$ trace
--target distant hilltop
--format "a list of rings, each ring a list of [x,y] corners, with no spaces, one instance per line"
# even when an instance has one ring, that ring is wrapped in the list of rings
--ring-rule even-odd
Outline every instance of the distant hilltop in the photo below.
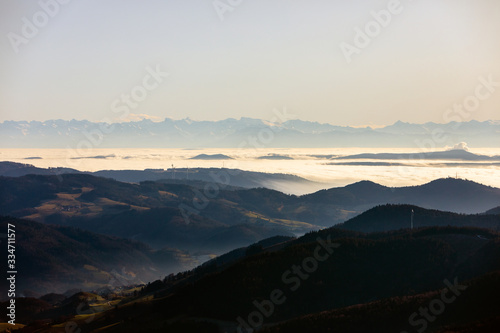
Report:
[[[500,147],[500,121],[475,121],[441,124],[430,122],[423,124],[412,124],[399,121],[391,125],[380,128],[339,126],[299,120],[290,120],[280,123],[273,123],[258,119],[246,118],[236,119],[231,118],[218,121],[194,121],[189,119],[175,120],[169,119],[159,122],[148,120],[113,124],[99,123],[84,120],[6,121],[0,124],[0,148],[66,148],[70,149],[95,148],[258,148],[306,148],[363,147],[367,148],[406,147],[436,148],[454,145],[459,142],[466,142],[473,147]],[[440,132],[439,140],[434,140],[432,133]]]
[[[453,149],[451,150],[422,153],[367,153],[336,157],[331,159],[346,160],[366,159],[375,160],[408,160],[412,159],[431,160],[448,160],[471,161],[500,161],[500,156],[489,156],[471,153],[463,149]]]
[[[222,160],[233,159],[232,157],[222,154],[211,154],[213,155],[205,154],[200,154],[196,156],[195,156],[189,159],[198,160]]]

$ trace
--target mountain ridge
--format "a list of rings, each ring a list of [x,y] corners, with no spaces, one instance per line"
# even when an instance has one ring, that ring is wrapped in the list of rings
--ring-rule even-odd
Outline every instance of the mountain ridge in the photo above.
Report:
[[[236,119],[232,118],[216,121],[173,120],[168,118],[160,122],[154,122],[147,120],[132,122],[107,124],[81,120],[15,121],[5,121],[0,124],[0,148],[76,148],[79,143],[86,142],[92,146],[108,148],[238,148],[244,142],[248,142],[248,136],[254,136],[263,131],[273,133],[273,139],[265,146],[278,148],[287,147],[299,148],[304,147],[414,147],[416,141],[428,139],[436,129],[449,139],[442,147],[464,141],[475,147],[500,147],[500,121],[472,121],[460,123],[453,122],[442,124],[429,122],[424,124],[411,124],[399,122],[381,128],[339,126],[299,120],[289,120],[279,123],[273,123],[259,119],[247,118]]]
[[[118,332],[125,326],[140,332],[153,331],[154,327],[172,328],[173,332],[187,331],[180,329],[199,322],[200,328],[191,331],[217,332],[217,329],[202,329],[217,324],[224,332],[243,332],[241,318],[246,321],[260,308],[256,304],[264,304],[273,288],[279,288],[286,296],[286,301],[276,305],[268,316],[263,317],[264,331],[281,332],[280,325],[286,327],[288,320],[299,325],[292,332],[304,332],[307,325],[307,318],[315,318],[314,326],[321,325],[324,320],[330,321],[343,320],[350,321],[364,316],[341,316],[349,311],[377,306],[378,310],[398,317],[391,327],[405,329],[408,324],[408,317],[422,305],[434,298],[443,287],[444,280],[466,283],[473,290],[474,281],[488,281],[480,291],[473,291],[471,295],[463,296],[464,301],[477,294],[480,299],[489,294],[488,303],[499,305],[495,301],[497,293],[487,292],[499,279],[498,271],[500,263],[491,259],[484,260],[483,249],[500,251],[499,233],[475,228],[419,228],[413,235],[409,230],[397,234],[389,233],[347,235],[343,231],[333,228],[311,233],[289,243],[279,251],[264,251],[250,254],[226,267],[219,267],[215,264],[199,268],[186,274],[179,274],[154,283],[154,288],[144,288],[142,297],[153,297],[153,301],[134,305],[133,319],[126,322],[118,319],[131,315],[126,306],[110,310],[107,316],[100,316],[98,320],[87,325],[82,323],[89,330],[101,328],[105,332]],[[283,272],[313,254],[318,245],[318,238],[339,244],[329,259],[320,263],[315,270],[304,276],[296,290],[289,290],[282,279]],[[467,317],[470,322],[488,318],[490,311],[481,312],[477,315]],[[488,242],[478,238],[477,233],[488,237]],[[327,315],[324,319],[317,316],[337,312],[341,315]],[[362,323],[358,333],[367,331]],[[349,327],[342,327],[342,332],[350,332]],[[311,331],[325,332],[325,327]],[[441,327],[444,323],[439,322],[434,327]],[[487,279],[493,275],[493,282]],[[444,324],[454,323],[446,320]],[[479,306],[482,302],[473,302]],[[464,261],[462,255],[468,258]]]
[[[441,226],[419,226],[414,230],[398,227],[374,232],[352,231],[336,227],[310,232],[299,238],[275,237],[226,254],[192,270],[171,275],[145,285],[137,294],[113,307],[109,307],[93,321],[87,322],[71,316],[66,320],[74,320],[88,331],[99,329],[104,332],[119,332],[125,328],[141,332],[155,332],[154,327],[180,327],[173,332],[189,331],[181,328],[197,321],[201,327],[194,331],[213,332],[202,329],[208,323],[231,327],[233,333],[239,323],[236,318],[245,318],[255,310],[255,303],[267,299],[273,288],[281,287],[285,293],[293,291],[266,321],[265,329],[275,327],[314,317],[314,326],[339,319],[336,315],[321,316],[326,313],[348,313],[352,310],[374,307],[399,317],[394,326],[403,328],[411,312],[418,309],[418,305],[433,299],[432,292],[443,288],[443,280],[458,277],[472,288],[475,280],[482,281],[491,273],[498,280],[500,246],[500,234],[494,228],[482,229],[470,222],[466,228],[461,221],[494,218],[500,223],[500,216],[486,215],[464,215],[427,210],[407,205],[386,205],[387,212],[378,213],[379,217],[398,216],[402,211],[407,217],[413,208],[419,216],[436,214]],[[324,245],[322,254],[328,253],[328,244],[337,245],[328,259],[321,261],[298,285],[297,290],[286,288],[293,286],[290,280],[283,280],[283,274],[300,261],[305,268],[305,259],[313,256]],[[53,318],[52,325],[61,323],[43,303],[44,310],[38,314],[39,319]],[[497,299],[485,291],[495,284],[487,283],[472,295],[490,295],[488,299]],[[404,305],[404,311],[396,311],[392,306],[386,309],[387,300],[392,304]],[[468,317],[471,322],[488,317],[482,314]],[[366,220],[375,225],[379,224],[373,216]],[[50,332],[51,326],[41,327],[40,332]],[[307,320],[298,325],[307,324]]]
[[[20,296],[27,291],[39,293],[57,292],[61,293],[71,288],[93,289],[143,283],[157,277],[159,273],[164,275],[180,271],[187,268],[191,268],[195,260],[186,253],[175,249],[164,248],[160,250],[153,250],[145,244],[127,239],[97,234],[90,231],[73,227],[50,225],[22,219],[0,216],[0,224],[3,228],[9,223],[15,225],[16,234],[19,235],[16,240],[16,251],[17,267],[22,276],[17,285]],[[2,281],[0,286],[4,287],[6,282]]]

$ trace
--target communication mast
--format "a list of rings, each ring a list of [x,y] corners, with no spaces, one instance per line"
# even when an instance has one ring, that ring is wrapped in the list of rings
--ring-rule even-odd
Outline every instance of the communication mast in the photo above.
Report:
[[[412,208],[411,215],[411,230],[413,230],[414,220],[414,211]]]

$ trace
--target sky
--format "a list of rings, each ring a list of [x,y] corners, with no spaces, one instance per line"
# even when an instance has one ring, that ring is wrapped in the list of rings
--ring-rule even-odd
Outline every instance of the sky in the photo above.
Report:
[[[125,121],[143,119],[161,120],[165,118],[203,120],[247,117],[273,119],[273,110],[286,108],[293,118],[346,126],[385,125],[400,121],[417,123],[500,119],[500,49],[500,2],[496,0],[391,0],[387,1],[295,0],[148,0],[48,0],[34,1],[0,0],[0,121],[13,120],[86,119],[93,121]]]

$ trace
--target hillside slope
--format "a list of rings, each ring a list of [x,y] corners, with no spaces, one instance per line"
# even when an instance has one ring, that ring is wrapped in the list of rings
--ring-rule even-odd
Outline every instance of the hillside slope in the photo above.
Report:
[[[387,316],[395,316],[394,326],[405,331],[408,318],[419,306],[434,297],[426,292],[445,288],[444,280],[462,282],[500,269],[500,261],[495,257],[500,250],[500,239],[498,233],[481,229],[448,227],[444,228],[420,228],[412,233],[408,231],[372,234],[357,234],[333,228],[311,233],[291,242],[279,251],[264,251],[247,257],[220,270],[214,265],[193,271],[190,276],[183,274],[163,282],[163,291],[160,283],[152,293],[156,299],[147,303],[139,302],[134,305],[134,312],[129,312],[127,306],[110,311],[108,316],[103,316],[83,327],[90,330],[105,327],[104,332],[121,332],[126,329],[142,332],[159,332],[161,328],[172,328],[171,332],[180,332],[198,323],[198,330],[210,332],[214,324],[227,332],[235,332],[240,317],[247,323],[258,306],[273,297],[286,300],[275,305],[269,316],[263,316],[262,324],[272,324],[304,316],[355,306],[351,309],[337,311],[342,314],[339,323],[359,322],[365,312],[373,313],[374,318],[379,310]],[[495,308],[488,310],[489,302],[482,305],[478,302],[486,295],[484,290],[496,284],[490,280],[477,290],[471,287],[471,296],[464,296],[464,300],[477,299],[471,305],[486,310],[466,318],[472,321],[489,318]],[[327,255],[329,247],[332,253],[327,257],[313,265],[311,259],[319,247],[321,256]],[[336,317],[335,312],[318,321],[319,329],[314,332],[325,332],[322,323]],[[339,245],[334,247],[322,246],[321,242]],[[280,296],[272,296],[273,290],[280,290]],[[448,320],[437,325],[458,323]],[[494,300],[496,295],[489,294],[487,299]],[[358,304],[368,304],[366,309]],[[380,305],[369,305],[378,301]],[[393,298],[397,301],[384,301]]]
[[[336,227],[352,231],[367,232],[382,232],[410,228],[413,214],[413,225],[416,229],[420,227],[439,226],[470,227],[486,228],[500,232],[500,215],[469,215],[425,209],[416,206],[408,205],[381,205],[373,208],[343,223],[336,225]]]
[[[20,296],[29,291],[39,293],[57,292],[61,293],[74,288],[86,290],[141,283],[156,279],[160,275],[165,275],[192,267],[197,262],[186,253],[173,249],[165,249],[158,251],[154,251],[144,244],[129,240],[101,235],[75,228],[41,224],[36,222],[0,216],[0,225],[3,231],[7,229],[7,224],[15,225],[16,235],[16,259],[18,275],[17,288]],[[5,287],[4,279],[0,286]],[[5,259],[2,267],[7,263]]]

